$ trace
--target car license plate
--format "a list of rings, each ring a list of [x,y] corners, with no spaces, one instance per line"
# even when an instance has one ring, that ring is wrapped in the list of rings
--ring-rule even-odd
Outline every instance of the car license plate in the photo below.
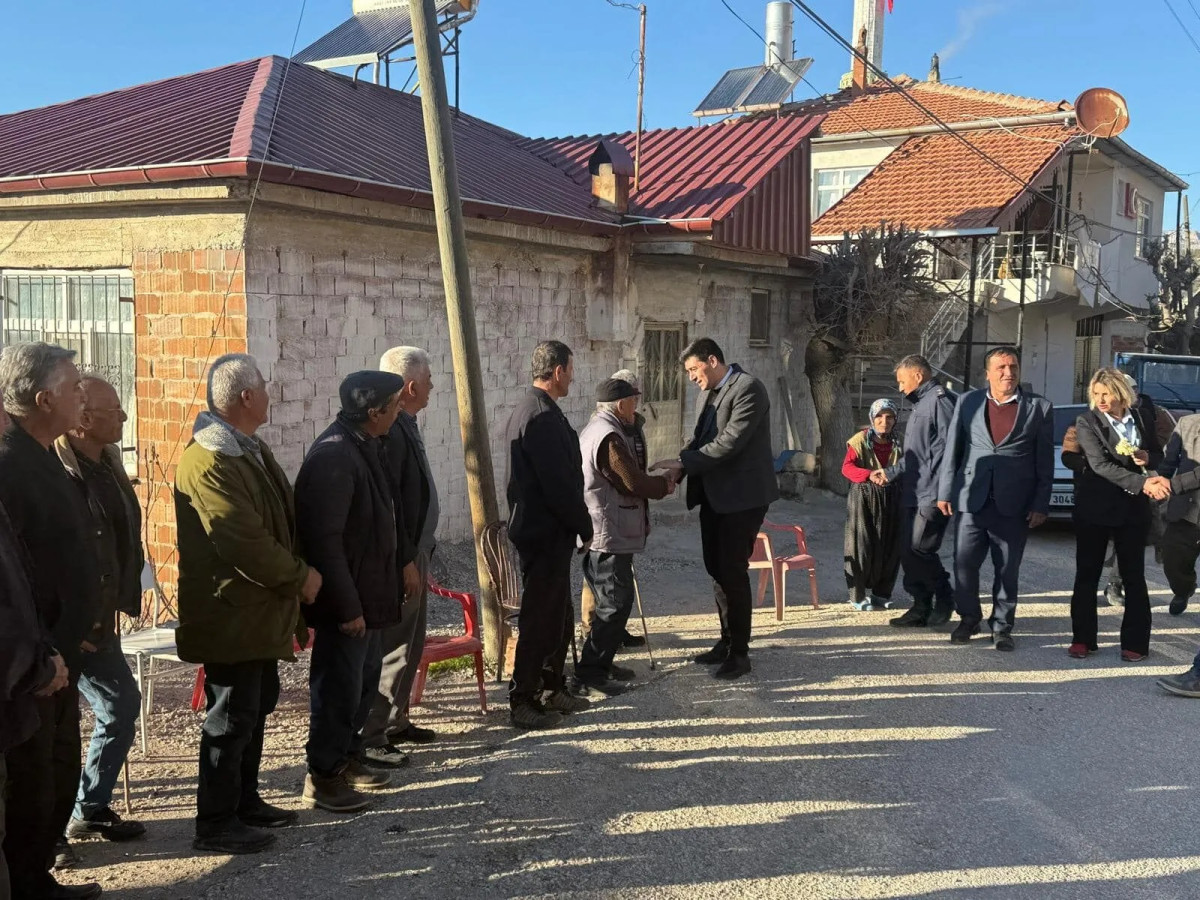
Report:
[[[1053,492],[1049,503],[1052,507],[1073,506],[1073,491],[1069,492]]]

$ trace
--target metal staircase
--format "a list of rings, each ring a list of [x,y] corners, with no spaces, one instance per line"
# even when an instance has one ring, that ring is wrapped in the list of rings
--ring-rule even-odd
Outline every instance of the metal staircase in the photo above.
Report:
[[[966,329],[969,311],[966,299],[970,289],[969,273],[961,278],[957,284],[950,288],[945,299],[933,315],[922,333],[921,342],[921,353],[935,370],[942,371],[955,350]]]

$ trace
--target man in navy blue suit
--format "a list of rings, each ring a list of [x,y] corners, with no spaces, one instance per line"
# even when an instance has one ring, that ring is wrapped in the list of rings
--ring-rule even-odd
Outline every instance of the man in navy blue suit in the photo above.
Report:
[[[979,595],[980,569],[990,552],[995,568],[993,607],[988,623],[996,650],[1013,651],[1012,631],[1018,599],[1019,570],[1029,529],[1041,525],[1047,517],[1053,477],[1053,406],[1046,398],[1020,389],[1020,357],[1017,348],[1002,345],[991,350],[985,360],[987,387],[962,394],[949,427],[937,503],[943,515],[956,517],[955,605],[962,620],[950,636],[954,644],[966,644],[980,629],[982,613]]]

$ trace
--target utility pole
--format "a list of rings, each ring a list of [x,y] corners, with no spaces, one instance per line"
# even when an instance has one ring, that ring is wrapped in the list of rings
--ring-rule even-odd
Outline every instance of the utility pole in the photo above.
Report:
[[[481,591],[487,656],[498,661],[502,620],[497,593],[479,549],[479,537],[485,526],[499,519],[491,455],[464,226],[451,131],[450,115],[433,0],[414,0],[409,5],[419,77],[424,126],[428,154],[458,408],[476,552],[477,571]]]
[[[971,390],[971,374],[974,337],[975,303],[979,237],[971,237],[971,266],[969,275],[968,306],[968,314],[966,326],[963,380],[964,390]]]
[[[642,3],[639,7],[640,21],[639,66],[636,131],[635,141],[633,187],[633,192],[636,193],[639,187],[640,173],[641,146],[643,126],[643,106],[646,56],[645,51],[647,8]]]

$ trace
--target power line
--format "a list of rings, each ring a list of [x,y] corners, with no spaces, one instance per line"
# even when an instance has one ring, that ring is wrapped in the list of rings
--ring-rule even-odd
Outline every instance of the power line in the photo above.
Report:
[[[1180,28],[1188,38],[1199,54],[1200,52],[1200,44],[1187,27],[1170,2],[1170,0],[1162,0],[1178,24]],[[1187,0],[1195,13],[1196,7],[1192,4],[1192,0]]]
[[[1193,2],[1193,0],[1187,0],[1188,3],[1193,12],[1196,16],[1199,21],[1200,19],[1200,11]]]

